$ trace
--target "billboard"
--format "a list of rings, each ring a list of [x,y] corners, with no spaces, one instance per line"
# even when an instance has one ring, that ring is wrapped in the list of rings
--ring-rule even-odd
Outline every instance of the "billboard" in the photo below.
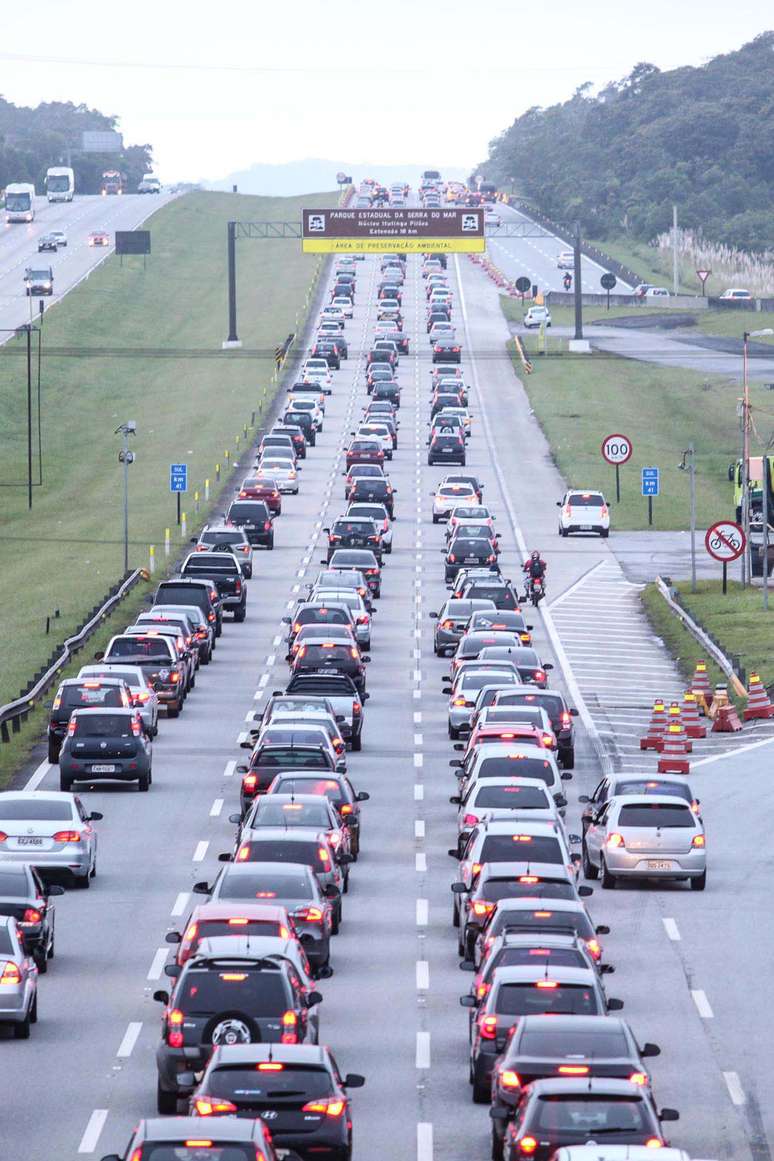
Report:
[[[483,209],[446,208],[303,209],[302,250],[307,253],[383,252],[484,252],[485,246]]]
[[[122,134],[112,131],[83,131],[81,135],[81,151],[89,153],[119,153],[123,151],[123,141]]]
[[[151,238],[150,231],[144,230],[135,230],[131,231],[115,231],[115,251],[117,255],[132,254],[139,254],[146,255],[151,253]]]

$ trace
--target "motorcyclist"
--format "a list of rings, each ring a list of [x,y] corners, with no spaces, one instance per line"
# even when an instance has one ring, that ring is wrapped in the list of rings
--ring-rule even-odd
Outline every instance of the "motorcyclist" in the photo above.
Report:
[[[563,279],[563,283],[565,291],[570,291],[572,284],[572,274],[569,272],[565,272]]]
[[[536,579],[544,579],[547,568],[546,562],[542,559],[538,550],[533,550],[530,556],[525,562],[523,566],[523,570],[529,581]]]

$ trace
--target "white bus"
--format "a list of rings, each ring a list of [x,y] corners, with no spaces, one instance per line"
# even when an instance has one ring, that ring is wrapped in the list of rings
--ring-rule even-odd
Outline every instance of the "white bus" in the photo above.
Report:
[[[49,167],[46,174],[46,190],[49,203],[56,202],[72,202],[75,184],[74,171],[71,167]]]
[[[34,201],[35,195],[35,189],[33,183],[8,183],[5,192],[5,204],[6,222],[30,222],[34,219],[35,213]]]

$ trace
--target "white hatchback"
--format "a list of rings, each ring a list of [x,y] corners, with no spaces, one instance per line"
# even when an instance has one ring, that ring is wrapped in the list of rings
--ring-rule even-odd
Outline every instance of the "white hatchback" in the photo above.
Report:
[[[603,494],[597,491],[569,490],[561,501],[556,501],[560,510],[558,535],[566,537],[571,533],[595,533],[604,538],[608,538],[610,525],[609,507]]]
[[[531,328],[543,325],[550,327],[552,323],[550,312],[546,306],[531,306],[526,312],[523,318],[523,324],[525,328]]]

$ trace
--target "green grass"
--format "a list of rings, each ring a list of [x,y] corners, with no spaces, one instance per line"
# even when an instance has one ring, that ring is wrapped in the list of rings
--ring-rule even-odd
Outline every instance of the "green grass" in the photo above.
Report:
[[[191,530],[205,515],[194,516],[194,493],[209,477],[215,490],[215,467],[239,456],[253,437],[243,430],[270,400],[273,350],[302,320],[309,290],[320,261],[301,254],[298,241],[239,239],[237,257],[240,352],[221,352],[226,332],[226,221],[232,219],[299,220],[302,204],[336,204],[336,193],[279,199],[196,192],[161,208],[150,221],[153,252],[144,271],[141,258],[109,259],[45,317],[44,349],[66,348],[69,353],[44,358],[42,381],[44,487],[34,489],[32,513],[28,513],[24,488],[3,488],[0,539],[0,606],[7,612],[0,644],[0,704],[13,698],[61,639],[77,625],[123,571],[122,516],[122,474],[117,459],[120,442],[113,429],[127,418],[137,420],[137,435],[130,444],[137,457],[130,469],[130,568],[147,564],[151,543],[163,568],[164,529],[172,528],[173,551],[181,544],[167,478],[170,461],[189,464],[189,494],[183,499]],[[0,481],[26,480],[25,363],[8,347],[0,361]],[[55,635],[45,636],[46,616],[59,609]]]
[[[617,261],[640,275],[644,281],[657,285],[664,285],[671,290],[672,284],[672,265],[671,256],[645,243],[622,236],[617,236],[603,240],[583,239],[588,245],[596,247]],[[701,285],[698,278],[680,281],[680,293],[700,293]],[[708,293],[717,293],[713,290]]]

